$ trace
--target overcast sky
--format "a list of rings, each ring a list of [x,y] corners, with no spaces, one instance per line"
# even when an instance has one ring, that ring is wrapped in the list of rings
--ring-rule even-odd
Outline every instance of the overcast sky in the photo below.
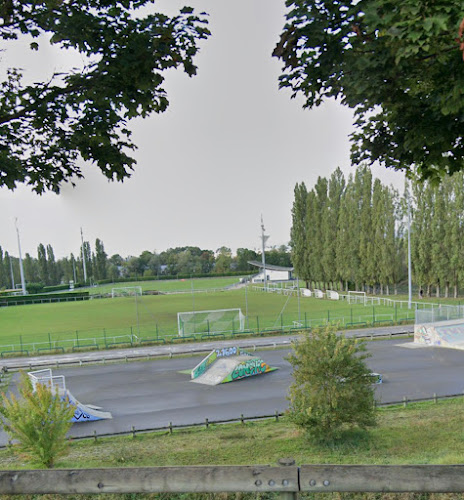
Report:
[[[13,192],[0,187],[0,245],[11,254],[18,255],[14,220],[18,218],[23,256],[27,252],[35,256],[38,243],[51,244],[58,258],[77,252],[80,246],[80,227],[93,248],[96,237],[101,239],[108,254],[137,255],[146,250],[159,252],[171,247],[190,245],[215,250],[221,246],[260,248],[260,219],[262,213],[270,247],[289,242],[294,185],[301,181],[311,188],[319,176],[328,177],[338,165],[346,175],[355,170],[350,166],[348,136],[352,130],[352,114],[333,101],[311,111],[301,109],[301,101],[291,100],[288,92],[277,90],[281,63],[270,55],[284,23],[284,0],[159,0],[156,9],[172,13],[186,4],[209,13],[212,36],[201,45],[201,52],[196,61],[199,68],[197,77],[190,78],[179,71],[168,72],[166,86],[171,104],[167,112],[132,122],[137,163],[134,175],[122,184],[110,182],[93,166],[84,166],[85,180],[78,181],[75,188],[65,185],[60,195],[50,194],[39,196],[22,187]],[[385,183],[401,188],[403,175],[376,167],[372,172]],[[38,75],[45,64],[41,57],[25,54],[24,64]],[[47,63],[55,70],[65,67],[67,57],[47,51]],[[4,68],[8,62],[5,55],[2,61]],[[12,52],[14,61],[19,54]]]

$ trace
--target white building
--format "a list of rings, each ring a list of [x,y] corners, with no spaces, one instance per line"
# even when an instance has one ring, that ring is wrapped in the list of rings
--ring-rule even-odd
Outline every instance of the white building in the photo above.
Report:
[[[274,282],[284,281],[288,281],[293,279],[292,273],[294,269],[293,267],[275,266],[277,265],[266,264],[265,268],[267,281]],[[252,276],[252,283],[260,283],[264,282],[264,277],[263,266],[262,262],[256,261],[249,261],[248,263],[259,268],[260,270],[258,274]]]

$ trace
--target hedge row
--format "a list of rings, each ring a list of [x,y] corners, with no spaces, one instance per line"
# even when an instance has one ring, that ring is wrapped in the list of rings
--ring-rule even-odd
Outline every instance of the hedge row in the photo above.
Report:
[[[69,298],[73,298],[80,299],[84,300],[89,298],[89,291],[84,291],[82,292],[77,292],[59,293],[51,295],[49,294],[38,294],[20,295],[16,295],[2,296],[0,299],[0,305],[9,303],[10,302],[20,302],[24,304],[35,302],[35,301],[45,299],[57,301],[64,300],[68,300]]]

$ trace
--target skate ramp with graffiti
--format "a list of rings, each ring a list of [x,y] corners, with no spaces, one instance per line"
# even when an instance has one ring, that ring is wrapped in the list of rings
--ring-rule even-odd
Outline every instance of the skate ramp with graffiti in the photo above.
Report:
[[[37,384],[42,384],[46,385],[55,391],[62,400],[67,399],[71,405],[77,406],[72,420],[73,423],[103,420],[112,418],[111,412],[103,411],[101,407],[82,403],[76,399],[66,387],[65,376],[53,376],[51,368],[29,372],[28,372],[34,391]]]
[[[427,324],[416,324],[414,331],[414,343],[432,346],[438,346],[459,349],[464,349],[464,319],[456,320],[445,321]]]
[[[269,366],[264,360],[238,347],[228,347],[230,348],[215,349],[194,368],[191,372],[191,381],[197,383],[208,385],[216,385],[234,381],[270,372],[278,368]]]

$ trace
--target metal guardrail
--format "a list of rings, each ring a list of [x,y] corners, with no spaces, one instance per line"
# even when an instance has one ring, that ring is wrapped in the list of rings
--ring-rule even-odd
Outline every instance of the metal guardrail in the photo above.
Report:
[[[22,470],[0,471],[0,494],[71,494],[126,493],[211,493],[228,492],[277,493],[279,499],[296,499],[299,492],[400,492],[455,493],[464,491],[464,465],[308,465],[296,466],[293,459],[281,459],[278,466],[255,465],[249,466],[199,466],[78,469]]]

